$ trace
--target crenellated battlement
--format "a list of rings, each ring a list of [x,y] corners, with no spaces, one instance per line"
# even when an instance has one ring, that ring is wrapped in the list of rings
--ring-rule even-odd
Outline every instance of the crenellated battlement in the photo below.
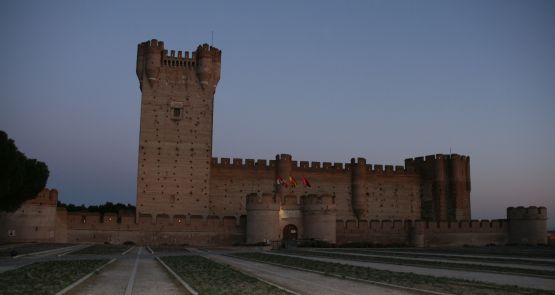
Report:
[[[168,50],[164,50],[161,63],[162,66],[173,67],[186,67],[195,68],[197,60],[196,52],[192,52],[191,56],[189,51],[177,51],[177,57],[175,54],[175,50],[171,50],[168,55]]]
[[[305,195],[301,196],[301,207],[303,212],[335,212],[336,208],[335,200],[333,196],[329,194],[324,194],[318,195],[314,194]]]
[[[295,195],[287,195],[283,197],[282,198],[282,209],[299,209],[300,207],[300,203],[299,198]]]
[[[338,228],[351,231],[355,230],[362,231],[380,230],[387,229],[409,229],[414,228],[414,230],[421,233],[431,232],[452,233],[478,233],[482,232],[486,233],[497,232],[503,232],[507,230],[507,220],[503,219],[491,220],[479,220],[457,221],[450,222],[448,221],[441,221],[437,222],[421,220],[392,220],[388,219],[380,220],[338,220]]]
[[[164,42],[162,41],[158,41],[157,39],[154,39],[140,43],[139,44],[138,46],[140,50],[146,50],[151,49],[164,50]]]
[[[520,206],[518,207],[511,207],[507,208],[507,217],[509,224],[509,242],[515,244],[530,244],[534,245],[539,244],[547,244],[547,207],[541,207],[532,206],[526,207]]]
[[[342,172],[352,171],[353,163],[325,162],[293,161],[291,155],[283,154],[276,156],[276,160],[254,159],[229,158],[225,157],[221,158],[213,157],[211,161],[212,167],[219,168],[256,169],[272,169],[276,167],[277,161],[285,161],[290,162],[291,167],[294,171],[319,172]],[[415,171],[414,167],[407,167],[399,165],[364,164],[364,169],[368,174],[383,175],[414,175]]]
[[[234,158],[233,159],[227,158],[221,158],[213,157],[211,161],[212,167],[217,168],[225,168],[248,169],[274,169],[276,164],[274,160],[266,161],[268,160],[260,159],[256,160],[252,159],[248,159]]]
[[[25,204],[42,205],[47,205],[56,206],[58,199],[58,191],[55,189],[49,189],[45,188],[37,194],[37,196],[31,199],[26,201]]]
[[[424,157],[420,157],[410,158],[405,159],[405,166],[411,166],[417,164],[427,163],[432,162],[438,160],[452,160],[469,161],[469,156],[467,156],[456,154],[436,154],[434,155],[428,155]]]
[[[535,219],[543,220],[547,220],[547,208],[542,206],[540,207],[532,206],[526,207],[521,206],[517,207],[507,207],[507,218],[510,220],[537,220]]]
[[[161,65],[168,67],[184,67],[195,68],[200,58],[206,58],[210,59],[213,63],[221,63],[221,50],[218,49],[207,44],[202,44],[204,45],[199,46],[196,51],[192,52],[187,51],[163,50]],[[163,48],[163,42],[162,45]]]
[[[221,62],[221,50],[220,50],[205,43],[206,44],[199,45],[197,48],[196,52],[199,57],[200,58],[207,57],[211,58],[214,62]]]
[[[351,163],[345,165],[349,165],[349,169],[358,169],[359,172],[364,171],[368,174],[381,174],[390,175],[395,174],[399,175],[410,174],[416,173],[413,167],[407,167],[399,165],[393,166],[394,165],[371,164],[367,164],[366,159],[360,157],[358,158],[352,158]]]
[[[133,230],[137,231],[143,229],[162,227],[168,230],[179,229],[188,230],[198,230],[202,228],[215,228],[220,227],[231,228],[235,228],[240,225],[240,222],[244,222],[244,217],[224,215],[178,215],[170,216],[166,214],[159,214],[155,216],[148,214],[141,214],[137,217],[133,214],[124,214],[92,212],[67,212],[67,224],[69,229],[74,230],[95,230],[100,233],[104,230]]]
[[[166,50],[164,47],[164,42],[154,39],[141,43],[138,45],[136,69],[136,73],[140,83],[141,91],[143,84],[143,80],[146,79],[151,87],[155,87],[160,79],[160,70],[164,69],[168,70],[180,68],[189,69],[193,69],[203,89],[209,89],[214,90],[220,78],[221,58],[221,50],[206,44],[199,45],[195,51],[191,53],[188,51],[177,51],[177,56],[175,50]]]
[[[263,193],[261,196],[256,193],[251,193],[246,196],[246,210],[249,211],[256,210],[260,210],[279,211],[281,203],[281,200],[273,194],[267,193]]]
[[[499,219],[497,220],[478,220],[456,221],[441,221],[437,222],[433,221],[427,221],[417,220],[414,225],[416,230],[428,231],[437,232],[456,233],[473,232],[481,232],[502,231],[507,229],[507,220],[503,219]]]

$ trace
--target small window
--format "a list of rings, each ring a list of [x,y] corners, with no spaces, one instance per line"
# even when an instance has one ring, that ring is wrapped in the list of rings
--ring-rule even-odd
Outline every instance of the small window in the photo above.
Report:
[[[181,120],[183,115],[183,108],[184,106],[182,102],[171,102],[170,105],[170,115],[172,120]]]

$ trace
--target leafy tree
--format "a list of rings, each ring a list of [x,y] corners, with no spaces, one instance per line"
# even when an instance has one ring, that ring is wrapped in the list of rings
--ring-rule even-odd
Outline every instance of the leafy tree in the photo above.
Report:
[[[83,205],[66,204],[60,201],[58,201],[57,207],[64,207],[69,212],[76,212],[83,211],[90,212],[111,213],[117,213],[121,211],[135,211],[135,206],[128,204],[127,205],[120,203],[115,204],[111,202],[107,202],[102,205],[91,205],[87,206],[83,204]]]
[[[5,132],[0,130],[0,211],[12,212],[18,209],[22,203],[36,196],[45,186],[49,175],[49,171],[46,164],[35,159],[29,159],[21,152],[17,148],[13,140],[9,138]]]

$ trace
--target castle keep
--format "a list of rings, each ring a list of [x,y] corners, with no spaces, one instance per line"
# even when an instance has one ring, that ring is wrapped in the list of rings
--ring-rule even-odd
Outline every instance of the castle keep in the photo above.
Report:
[[[212,142],[214,97],[220,76],[221,51],[204,43],[192,53],[172,50],[168,52],[161,41],[151,40],[138,45],[136,72],[142,94],[138,161],[136,213],[132,214],[111,214],[68,212],[63,208],[56,208],[57,190],[46,190],[14,213],[0,215],[1,241],[109,242],[116,243],[131,241],[140,244],[226,245],[284,240],[311,239],[334,243],[367,242],[377,244],[401,244],[421,246],[473,244],[478,245],[515,243],[546,244],[546,207],[507,208],[507,220],[471,220],[470,199],[471,186],[469,157],[455,154],[442,154],[406,159],[404,166],[370,164],[363,158],[353,158],[347,163],[338,163],[297,161],[287,154],[281,154],[270,160],[212,158]]]

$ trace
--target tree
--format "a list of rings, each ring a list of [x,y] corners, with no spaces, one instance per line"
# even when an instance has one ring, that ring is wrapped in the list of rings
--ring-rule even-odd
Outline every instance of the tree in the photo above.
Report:
[[[12,212],[18,209],[22,203],[36,196],[45,186],[49,175],[49,171],[46,164],[35,159],[29,159],[21,152],[17,148],[13,140],[9,138],[5,132],[0,130],[0,211]]]
[[[126,204],[118,203],[106,202],[105,204],[99,205],[93,205],[85,206],[84,204],[77,206],[73,204],[66,204],[58,200],[57,207],[65,208],[69,212],[77,212],[81,211],[92,212],[99,212],[103,214],[106,213],[118,213],[121,211],[133,211],[137,208],[130,204],[124,205]]]

